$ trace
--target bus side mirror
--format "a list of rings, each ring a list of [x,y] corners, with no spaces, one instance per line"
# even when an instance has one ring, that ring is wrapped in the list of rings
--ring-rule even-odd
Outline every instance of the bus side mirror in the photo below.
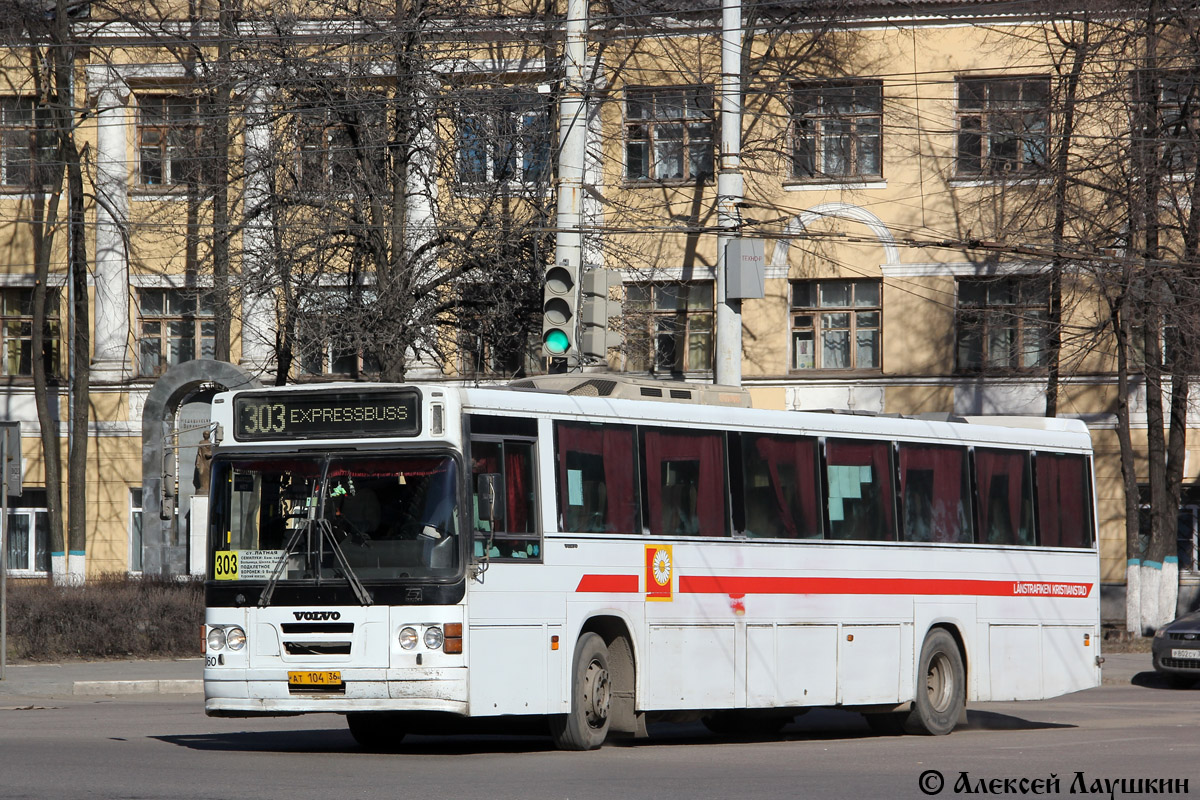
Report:
[[[498,473],[482,473],[477,476],[476,492],[477,496],[478,515],[480,519],[491,522],[493,531],[497,528],[496,523],[502,523],[504,519],[504,498],[503,476]]]

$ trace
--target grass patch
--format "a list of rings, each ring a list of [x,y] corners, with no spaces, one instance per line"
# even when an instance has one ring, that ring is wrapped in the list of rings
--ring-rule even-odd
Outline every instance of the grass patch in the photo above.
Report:
[[[204,617],[203,583],[197,580],[174,580],[116,575],[103,577],[79,586],[55,586],[43,581],[8,581],[8,633],[10,657],[21,660],[50,661],[71,658],[93,659],[135,657],[193,657],[199,653],[198,631]]]

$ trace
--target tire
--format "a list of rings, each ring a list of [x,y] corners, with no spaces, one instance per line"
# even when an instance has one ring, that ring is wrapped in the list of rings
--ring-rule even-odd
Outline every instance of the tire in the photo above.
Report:
[[[612,686],[608,663],[608,649],[601,637],[594,633],[584,633],[576,644],[572,669],[571,710],[569,714],[550,717],[551,733],[558,748],[563,750],[580,751],[597,749],[603,745],[609,732],[612,697]]]
[[[954,729],[965,706],[965,668],[956,641],[946,630],[937,627],[928,633],[923,644],[918,664],[916,691],[912,709],[904,727],[910,733],[930,735],[946,735]]]
[[[353,738],[363,749],[373,752],[387,752],[399,747],[406,733],[401,724],[400,715],[383,712],[351,712],[346,715],[348,727]]]
[[[776,736],[795,716],[791,714],[759,710],[727,710],[712,713],[703,717],[701,721],[709,731],[720,736],[738,738],[751,738]]]

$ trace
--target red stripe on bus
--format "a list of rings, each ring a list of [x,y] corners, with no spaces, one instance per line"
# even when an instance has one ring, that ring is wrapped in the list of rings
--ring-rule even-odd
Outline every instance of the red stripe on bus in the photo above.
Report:
[[[683,593],[724,594],[734,595],[751,594],[821,594],[985,596],[1015,597],[1020,596],[1089,597],[1094,584],[1086,583],[952,579],[768,577],[702,576],[680,576],[678,592]]]
[[[639,593],[639,577],[635,575],[601,575],[589,574],[582,577],[575,591],[582,592]]]

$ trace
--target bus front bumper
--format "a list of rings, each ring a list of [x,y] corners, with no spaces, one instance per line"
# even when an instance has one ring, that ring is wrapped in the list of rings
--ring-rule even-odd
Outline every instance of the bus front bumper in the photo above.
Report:
[[[468,714],[467,668],[443,668],[361,669],[340,670],[341,685],[315,687],[289,684],[288,671],[275,669],[206,669],[205,674],[205,711],[208,716],[225,717],[290,715],[303,713],[369,711],[409,711],[442,712],[460,715]]]

